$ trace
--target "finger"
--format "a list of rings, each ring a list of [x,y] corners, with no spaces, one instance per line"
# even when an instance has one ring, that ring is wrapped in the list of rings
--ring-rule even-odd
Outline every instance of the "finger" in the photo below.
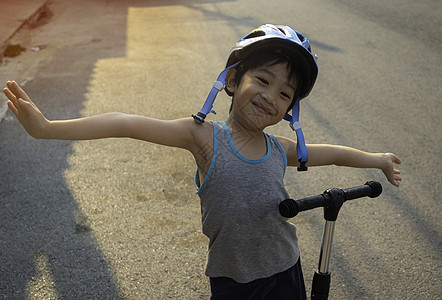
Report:
[[[3,92],[12,103],[15,106],[16,110],[18,109],[19,105],[18,97],[16,97],[10,89],[7,89],[11,86],[12,82],[10,81],[8,81],[7,84],[8,88],[4,88],[3,91]]]
[[[20,107],[21,109],[20,102],[9,90],[5,88],[3,91],[6,96],[7,96],[9,100],[7,104],[8,106],[14,113],[17,117],[18,118]]]
[[[394,180],[390,181],[394,186],[399,187],[400,183],[401,180],[392,179]]]
[[[14,100],[15,102],[17,98],[15,96],[8,88],[4,88],[3,91],[3,92],[7,97],[10,100],[14,102]]]
[[[402,177],[395,175],[393,179],[392,184],[396,186],[397,187],[399,187],[401,180],[402,182]]]
[[[15,96],[17,98],[21,98],[27,101],[31,102],[30,98],[29,97],[23,90],[19,85],[19,84],[14,81],[10,82],[8,82],[7,86]]]
[[[400,158],[395,155],[393,155],[393,157],[392,161],[396,164],[401,164],[401,162]]]
[[[16,106],[14,105],[12,101],[8,101],[7,104],[10,109],[15,115],[18,119],[19,115],[18,110]]]
[[[7,84],[7,88],[12,94],[11,90],[12,84],[14,82],[10,81],[7,81],[6,86]]]

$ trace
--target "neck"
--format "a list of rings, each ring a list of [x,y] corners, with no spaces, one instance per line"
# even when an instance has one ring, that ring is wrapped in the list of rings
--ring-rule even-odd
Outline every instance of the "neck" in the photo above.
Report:
[[[238,151],[244,156],[251,159],[257,159],[262,157],[266,154],[267,150],[265,139],[263,131],[255,127],[254,126],[254,130],[250,130],[250,129],[234,119],[229,117],[225,122],[229,129],[230,134],[232,138],[234,144]]]
[[[259,128],[254,125],[249,124],[245,124],[241,122],[239,122],[231,113],[225,122],[229,128],[231,132],[232,137],[235,136],[246,136],[250,138],[256,138],[254,137],[262,138],[263,134],[263,128]]]

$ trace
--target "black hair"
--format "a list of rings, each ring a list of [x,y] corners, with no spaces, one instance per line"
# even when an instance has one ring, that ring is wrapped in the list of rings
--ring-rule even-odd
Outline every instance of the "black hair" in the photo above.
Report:
[[[262,66],[267,65],[271,66],[282,63],[286,65],[288,73],[288,79],[295,78],[297,84],[295,93],[291,103],[287,111],[288,112],[291,110],[295,102],[299,98],[302,88],[302,78],[299,65],[293,60],[288,57],[290,56],[284,55],[281,51],[277,50],[278,51],[258,51],[250,53],[245,59],[243,59],[239,65],[235,67],[236,71],[235,78],[235,85],[238,86],[243,76],[246,72],[250,70],[254,70]],[[232,97],[234,93],[230,93],[226,88],[226,92]],[[229,112],[233,108],[231,106]],[[232,101],[233,104],[233,98]]]

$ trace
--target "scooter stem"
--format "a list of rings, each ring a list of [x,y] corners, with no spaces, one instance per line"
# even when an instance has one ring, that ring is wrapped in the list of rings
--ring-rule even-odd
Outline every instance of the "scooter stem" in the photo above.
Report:
[[[318,267],[318,269],[315,273],[313,278],[311,295],[311,299],[328,299],[331,278],[331,274],[329,268],[335,224],[340,209],[345,200],[345,196],[342,190],[336,189],[329,189],[324,194],[325,198],[324,215],[325,223]]]
[[[326,220],[323,235],[322,243],[319,260],[318,268],[318,272],[322,274],[326,274],[329,273],[329,265],[330,261],[331,253],[333,238],[334,233],[335,221],[330,221]]]

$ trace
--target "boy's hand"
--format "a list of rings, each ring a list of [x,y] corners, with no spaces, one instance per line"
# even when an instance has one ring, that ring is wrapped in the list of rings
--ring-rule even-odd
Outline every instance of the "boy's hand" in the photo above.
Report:
[[[44,130],[48,126],[49,122],[43,115],[37,107],[31,100],[29,97],[16,82],[7,81],[7,87],[2,90],[9,100],[7,104],[19,121],[29,134],[35,138],[41,138]]]
[[[399,176],[400,172],[400,171],[394,168],[394,164],[401,164],[401,160],[395,155],[391,153],[384,153],[383,156],[384,161],[383,165],[382,170],[388,181],[392,184],[397,187],[400,185],[400,181],[403,179]]]

